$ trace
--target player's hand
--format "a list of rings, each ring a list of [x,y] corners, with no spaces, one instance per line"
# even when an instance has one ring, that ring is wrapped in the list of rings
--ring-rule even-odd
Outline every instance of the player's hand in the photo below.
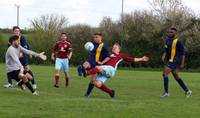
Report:
[[[23,56],[24,58],[23,53],[20,52],[19,54],[19,58],[23,58]]]
[[[29,57],[31,60],[33,56],[31,55],[29,55]]]
[[[43,54],[46,52],[41,52],[39,55],[40,58],[45,61],[47,58],[47,56]]]
[[[142,60],[145,62],[149,61],[149,57],[145,56],[144,57],[143,55]]]
[[[24,76],[24,67],[22,65],[20,68],[19,76]]]
[[[103,62],[96,62],[100,65],[103,65]]]

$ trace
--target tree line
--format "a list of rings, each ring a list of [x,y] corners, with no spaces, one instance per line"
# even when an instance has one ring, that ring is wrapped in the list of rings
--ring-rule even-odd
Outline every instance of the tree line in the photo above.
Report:
[[[58,39],[60,32],[67,32],[69,38],[72,43],[73,47],[73,54],[72,58],[70,62],[73,66],[83,62],[87,58],[88,52],[84,48],[84,44],[88,41],[92,41],[92,34],[95,32],[101,32],[104,38],[104,42],[108,45],[111,51],[112,44],[116,42],[120,43],[122,47],[122,51],[136,57],[147,55],[151,57],[151,61],[148,63],[143,64],[143,63],[132,64],[122,63],[121,66],[132,67],[150,67],[155,68],[162,67],[161,57],[161,53],[163,49],[163,42],[166,36],[166,31],[172,26],[177,28],[179,34],[180,40],[184,43],[186,51],[186,65],[187,68],[200,68],[200,33],[199,35],[200,27],[200,19],[197,14],[196,14],[181,1],[183,0],[149,0],[151,10],[144,10],[134,11],[130,13],[125,14],[115,21],[108,17],[103,17],[98,27],[92,27],[86,24],[78,24],[70,26],[68,25],[68,21],[65,16],[52,14],[48,15],[43,15],[38,18],[31,20],[31,28],[25,31],[28,36],[28,41],[30,46],[33,50],[40,51],[45,51],[50,59],[51,49],[54,44]],[[6,46],[0,46],[1,54],[5,53]],[[36,64],[41,63],[41,60],[30,60]],[[0,43],[4,43],[1,39]],[[49,64],[50,62],[44,62]]]

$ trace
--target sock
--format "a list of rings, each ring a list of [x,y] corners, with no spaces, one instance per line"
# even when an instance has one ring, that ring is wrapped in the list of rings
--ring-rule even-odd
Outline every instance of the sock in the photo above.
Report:
[[[92,91],[94,87],[94,84],[90,82],[88,86],[88,88],[86,94],[89,95],[90,95],[90,94]]]
[[[56,75],[55,78],[55,84],[58,85],[59,85],[59,82],[60,76]]]
[[[27,87],[32,93],[36,91],[34,90],[29,82],[26,82],[25,84]]]
[[[69,78],[67,76],[65,79],[65,85],[68,86],[69,82]]]
[[[185,84],[181,78],[175,80],[178,82],[178,83],[182,88],[185,92],[189,90],[188,89]]]
[[[8,75],[7,80],[9,85],[10,83],[12,85],[13,84],[12,81],[12,77],[11,79]]]
[[[22,80],[18,83],[18,86],[22,86],[24,83]]]
[[[31,83],[33,84],[31,85],[36,84],[34,78],[34,76],[31,70],[28,70],[30,71],[27,71],[32,77]]]
[[[100,89],[105,92],[111,95],[112,94],[112,90],[105,85],[103,83],[102,86],[98,89]]]
[[[163,77],[164,83],[164,89],[167,94],[168,92],[168,77]]]
[[[98,73],[100,71],[96,68],[93,68],[87,71],[88,76],[89,75],[93,75]]]

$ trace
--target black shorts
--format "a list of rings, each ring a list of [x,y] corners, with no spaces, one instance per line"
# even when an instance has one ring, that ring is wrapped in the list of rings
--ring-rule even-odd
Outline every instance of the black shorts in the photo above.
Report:
[[[20,70],[14,70],[14,71],[7,73],[7,78],[10,79],[15,79],[17,82],[21,80],[20,79],[18,76],[20,72]]]

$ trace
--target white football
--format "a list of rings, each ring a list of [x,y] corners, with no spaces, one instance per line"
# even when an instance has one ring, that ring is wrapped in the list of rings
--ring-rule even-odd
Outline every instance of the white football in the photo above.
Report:
[[[84,46],[87,51],[92,51],[94,48],[94,46],[92,42],[87,42]]]

